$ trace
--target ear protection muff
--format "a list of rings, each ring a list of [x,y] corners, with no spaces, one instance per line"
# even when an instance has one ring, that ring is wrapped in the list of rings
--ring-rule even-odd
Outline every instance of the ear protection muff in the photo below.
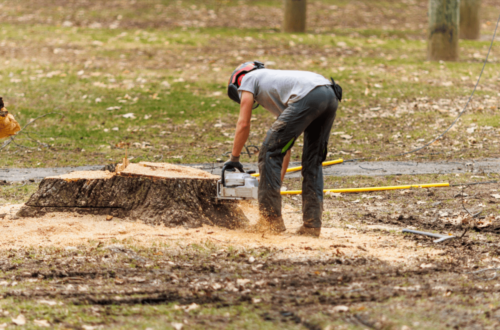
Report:
[[[266,66],[261,62],[256,61],[252,62],[247,62],[242,65],[235,70],[231,76],[229,81],[228,88],[228,95],[230,99],[240,104],[240,99],[238,89],[244,76],[248,73],[258,69],[262,69]]]

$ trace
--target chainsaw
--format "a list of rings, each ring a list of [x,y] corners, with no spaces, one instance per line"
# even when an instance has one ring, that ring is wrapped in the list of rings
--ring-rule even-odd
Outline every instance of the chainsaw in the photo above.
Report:
[[[258,198],[258,179],[250,175],[256,171],[251,171],[245,172],[240,169],[240,173],[233,171],[227,170],[227,166],[222,167],[221,179],[217,183],[217,200],[249,200]]]

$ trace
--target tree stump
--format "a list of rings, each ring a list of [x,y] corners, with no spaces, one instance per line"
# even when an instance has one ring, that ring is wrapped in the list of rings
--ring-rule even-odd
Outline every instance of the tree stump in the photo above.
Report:
[[[306,30],[306,0],[284,0],[284,12],[283,31],[289,33],[304,33]]]
[[[146,163],[130,164],[123,172],[113,173],[107,171],[75,172],[66,175],[45,178],[40,184],[38,191],[34,193],[18,213],[18,217],[31,217],[42,216],[49,212],[73,212],[89,214],[111,215],[116,217],[143,221],[148,224],[172,226],[200,227],[204,224],[220,226],[228,228],[240,228],[248,225],[248,220],[239,208],[237,203],[217,203],[215,199],[218,177],[206,172],[196,169],[168,164]]]
[[[481,0],[460,0],[460,38],[463,39],[476,40],[480,38],[480,14]]]
[[[454,61],[458,60],[459,54],[459,49],[458,44],[459,40],[458,36],[459,30],[459,18],[460,14],[459,5],[459,0],[429,0],[429,26],[428,49],[428,59],[432,61],[437,61],[441,60],[448,61]]]

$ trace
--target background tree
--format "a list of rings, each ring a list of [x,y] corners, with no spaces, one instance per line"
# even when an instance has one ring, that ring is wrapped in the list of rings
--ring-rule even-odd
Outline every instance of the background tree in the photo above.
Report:
[[[480,38],[480,14],[481,0],[460,0],[460,33],[459,35],[461,39],[475,40]]]
[[[458,42],[459,36],[459,18],[460,14],[459,7],[459,0],[429,0],[429,25],[428,48],[428,59],[435,61],[441,60],[450,61],[458,60],[459,54]]]
[[[306,28],[306,0],[284,0],[284,14],[283,31],[286,32],[291,33],[295,32],[300,33],[305,32]]]

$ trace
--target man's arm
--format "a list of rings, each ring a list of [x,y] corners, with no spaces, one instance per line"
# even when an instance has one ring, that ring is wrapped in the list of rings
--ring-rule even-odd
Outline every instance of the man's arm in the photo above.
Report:
[[[240,112],[235,133],[235,137],[233,145],[231,161],[239,161],[239,157],[244,146],[249,136],[250,131],[250,127],[251,117],[254,100],[253,94],[249,92],[243,91],[240,104]]]

